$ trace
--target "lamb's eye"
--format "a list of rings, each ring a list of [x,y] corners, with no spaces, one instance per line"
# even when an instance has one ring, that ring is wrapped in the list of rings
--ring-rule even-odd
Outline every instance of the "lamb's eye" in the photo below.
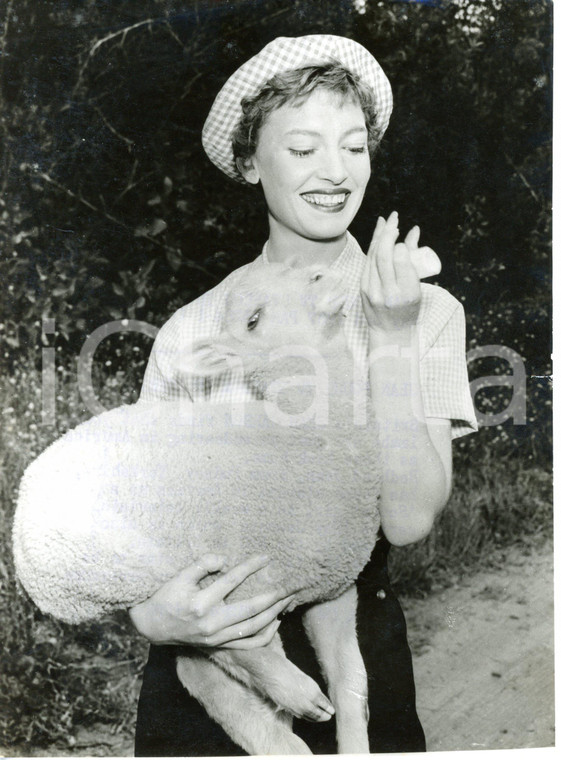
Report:
[[[261,312],[258,310],[250,317],[247,323],[247,330],[252,330],[257,326]]]
[[[319,281],[323,276],[324,275],[320,272],[312,276],[310,281],[313,283]]]

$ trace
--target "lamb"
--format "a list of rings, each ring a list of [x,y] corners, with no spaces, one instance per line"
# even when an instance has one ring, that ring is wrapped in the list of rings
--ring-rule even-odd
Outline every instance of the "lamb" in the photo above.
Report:
[[[272,561],[232,593],[232,599],[249,597],[273,585],[298,590],[293,605],[312,602],[303,619],[321,665],[336,713],[339,752],[368,752],[365,673],[355,632],[356,578],[368,561],[376,540],[380,522],[377,504],[380,488],[379,444],[375,420],[357,419],[354,392],[355,370],[343,333],[345,290],[333,271],[272,265],[250,268],[228,297],[226,328],[218,337],[198,343],[184,360],[184,371],[211,376],[237,363],[262,399],[239,406],[177,402],[139,403],[106,412],[64,435],[29,465],[22,480],[13,533],[15,565],[21,582],[38,606],[61,620],[76,623],[140,603],[204,552],[226,554],[232,565],[254,553],[267,554]],[[177,659],[179,680],[249,754],[305,754],[311,751],[291,730],[292,715],[306,715],[321,693],[317,684],[287,660],[277,633],[270,645],[255,650],[190,650]],[[315,386],[310,377],[310,360],[318,370]]]

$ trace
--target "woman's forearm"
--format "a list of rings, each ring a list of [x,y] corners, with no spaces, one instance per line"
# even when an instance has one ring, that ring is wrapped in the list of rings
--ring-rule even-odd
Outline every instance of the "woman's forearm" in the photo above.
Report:
[[[382,456],[382,483],[380,505],[382,527],[387,538],[392,544],[403,545],[420,540],[430,532],[435,518],[448,499],[450,484],[443,461],[432,441],[427,421],[424,414],[421,393],[417,327],[409,327],[391,333],[370,329],[370,388],[380,432]]]

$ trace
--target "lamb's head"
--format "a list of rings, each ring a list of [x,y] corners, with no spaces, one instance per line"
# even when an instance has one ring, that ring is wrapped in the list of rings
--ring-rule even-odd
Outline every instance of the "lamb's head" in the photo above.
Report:
[[[343,307],[347,293],[340,276],[325,267],[304,267],[296,268],[279,264],[269,264],[265,266],[253,265],[228,295],[222,332],[217,337],[199,341],[193,348],[183,367],[186,371],[207,376],[218,374],[237,365],[250,372],[260,367],[269,360],[272,351],[280,348],[295,349],[294,355],[300,355],[302,346],[318,351],[323,357],[345,351]]]

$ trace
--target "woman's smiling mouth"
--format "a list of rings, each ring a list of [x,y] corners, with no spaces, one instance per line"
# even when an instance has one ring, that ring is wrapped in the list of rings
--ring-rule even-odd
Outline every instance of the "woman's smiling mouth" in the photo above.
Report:
[[[346,201],[350,194],[349,190],[343,190],[335,193],[331,192],[312,192],[302,193],[301,196],[308,204],[319,210],[338,211],[344,207]]]

